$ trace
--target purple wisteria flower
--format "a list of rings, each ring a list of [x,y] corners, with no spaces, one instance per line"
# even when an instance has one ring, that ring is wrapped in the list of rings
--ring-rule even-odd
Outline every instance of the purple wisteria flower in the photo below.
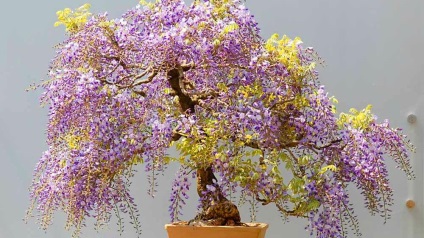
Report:
[[[312,48],[304,48],[299,38],[292,39],[275,34],[265,41],[261,36],[257,22],[240,0],[205,1],[198,0],[189,5],[180,0],[163,0],[150,3],[143,1],[118,19],[111,19],[105,14],[91,16],[81,9],[73,13],[69,11],[58,12],[60,23],[67,27],[70,36],[58,47],[49,71],[49,79],[41,84],[44,90],[41,101],[49,106],[49,119],[47,127],[47,148],[37,164],[30,194],[32,202],[28,215],[37,210],[42,228],[46,229],[52,222],[54,211],[61,210],[67,214],[66,228],[74,228],[77,237],[87,217],[93,217],[99,226],[107,224],[114,212],[118,219],[119,229],[122,233],[122,213],[128,213],[136,230],[140,235],[139,213],[129,190],[130,181],[136,164],[143,164],[150,183],[149,193],[154,196],[157,177],[172,163],[181,163],[180,168],[172,185],[169,210],[172,221],[177,220],[187,200],[192,178],[196,178],[197,191],[200,197],[200,213],[197,218],[218,221],[220,225],[241,224],[237,208],[231,201],[238,197],[253,204],[274,205],[283,218],[292,216],[303,217],[309,221],[308,229],[314,237],[345,237],[349,226],[359,236],[358,222],[353,212],[347,189],[349,183],[361,191],[370,212],[388,218],[393,199],[385,159],[392,158],[409,178],[413,177],[407,154],[412,147],[400,130],[391,128],[387,121],[379,123],[368,107],[361,111],[353,110],[349,113],[336,114],[334,98],[330,97],[319,80],[315,66],[320,60]],[[231,214],[220,214],[220,203],[231,209]],[[180,155],[168,155],[167,150],[174,146]]]

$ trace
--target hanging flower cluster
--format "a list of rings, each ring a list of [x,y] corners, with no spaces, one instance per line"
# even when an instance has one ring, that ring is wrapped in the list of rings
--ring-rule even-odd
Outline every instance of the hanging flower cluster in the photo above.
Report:
[[[70,36],[58,47],[49,72],[49,79],[42,84],[44,91],[41,103],[49,105],[49,119],[47,127],[48,148],[37,165],[31,191],[32,205],[28,214],[37,209],[42,227],[47,228],[51,224],[54,211],[61,210],[67,214],[67,228],[76,227],[76,237],[87,217],[94,217],[100,226],[108,223],[114,210],[121,224],[121,213],[129,213],[135,227],[139,231],[138,212],[128,188],[134,165],[143,163],[151,183],[150,194],[155,192],[156,177],[172,162],[182,163],[172,187],[170,211],[172,219],[177,219],[191,184],[189,177],[199,167],[212,165],[219,178],[220,191],[233,197],[236,191],[265,205],[274,204],[284,217],[293,216],[304,217],[310,221],[308,228],[314,237],[344,237],[347,223],[358,234],[357,221],[351,207],[347,190],[348,184],[353,184],[362,192],[371,213],[389,217],[389,208],[393,201],[384,158],[391,157],[409,177],[413,177],[407,153],[411,147],[400,130],[391,128],[388,122],[379,123],[368,107],[362,111],[352,110],[350,114],[337,115],[335,109],[336,99],[329,97],[320,81],[315,66],[319,59],[311,48],[304,48],[300,39],[274,35],[268,40],[262,40],[256,21],[240,0],[204,1],[197,0],[188,7],[182,0],[161,0],[154,3],[142,2],[118,19],[108,19],[106,14],[90,16],[86,6],[75,12],[67,10],[59,12],[59,24],[65,24]],[[180,152],[180,156],[170,156],[165,152],[174,145]]]

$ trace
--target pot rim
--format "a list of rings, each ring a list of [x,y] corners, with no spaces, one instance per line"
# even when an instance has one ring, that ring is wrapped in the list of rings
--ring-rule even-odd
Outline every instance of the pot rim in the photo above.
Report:
[[[247,226],[197,226],[184,224],[172,223],[170,224],[165,224],[165,229],[171,228],[172,229],[185,229],[189,228],[196,229],[241,229],[239,230],[246,229],[266,229],[270,226],[266,223],[242,223],[246,225]]]

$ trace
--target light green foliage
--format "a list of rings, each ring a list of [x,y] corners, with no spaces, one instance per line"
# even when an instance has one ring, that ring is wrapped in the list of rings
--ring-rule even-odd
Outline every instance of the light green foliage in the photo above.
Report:
[[[328,165],[323,167],[322,167],[319,172],[318,174],[321,175],[327,172],[328,171],[336,172],[337,171],[337,167],[334,165]]]
[[[309,72],[315,68],[316,64],[317,63],[313,62],[307,65],[304,65],[299,57],[299,52],[298,45],[302,43],[302,40],[298,37],[291,39],[285,35],[280,39],[278,34],[274,34],[265,42],[265,48],[271,55],[275,59],[284,64],[291,73],[297,80],[302,79]]]
[[[230,0],[212,0],[210,1],[214,6],[213,13],[216,18],[218,19],[226,17],[229,11],[228,11]]]
[[[239,29],[239,27],[237,23],[233,22],[225,26],[221,34],[225,34],[224,35],[234,31],[238,29]]]
[[[302,194],[306,193],[306,192],[304,188],[305,182],[303,178],[295,177],[289,182],[288,187],[288,189],[291,190],[292,194],[295,195]]]
[[[337,111],[336,106],[338,104],[338,100],[333,96],[329,98],[332,103],[333,104],[331,109],[333,114],[336,114]]]
[[[154,4],[155,3],[149,2],[148,2],[145,0],[141,0],[139,1],[140,5],[146,6],[150,8],[153,8]]]
[[[368,129],[370,124],[375,121],[374,116],[371,112],[372,106],[373,105],[368,105],[364,110],[358,111],[357,109],[353,108],[350,109],[350,114],[345,113],[341,113],[337,123],[339,127],[343,127],[346,124],[348,124],[355,128],[359,130],[366,130]]]
[[[76,33],[87,21],[91,14],[89,11],[91,5],[87,3],[78,8],[73,11],[69,8],[66,8],[62,10],[56,12],[57,17],[58,21],[57,20],[54,24],[55,27],[62,25],[66,26],[65,27],[67,32],[71,33]]]

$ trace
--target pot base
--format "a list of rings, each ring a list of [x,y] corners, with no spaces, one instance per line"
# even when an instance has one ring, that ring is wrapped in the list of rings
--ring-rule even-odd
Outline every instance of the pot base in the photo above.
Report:
[[[264,238],[267,227],[268,229],[268,224],[262,223],[246,223],[245,222],[246,226],[195,226],[175,224],[166,224],[165,228],[167,231],[169,238]]]

